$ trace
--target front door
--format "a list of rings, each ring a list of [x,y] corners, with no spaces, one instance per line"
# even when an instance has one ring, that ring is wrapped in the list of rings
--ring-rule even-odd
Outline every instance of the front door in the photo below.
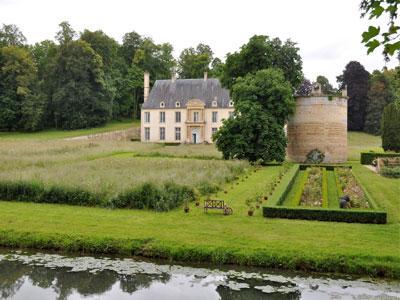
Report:
[[[192,133],[192,143],[196,144],[198,142],[197,133]]]
[[[192,131],[191,143],[195,144],[200,143],[200,132],[199,128],[194,128]]]

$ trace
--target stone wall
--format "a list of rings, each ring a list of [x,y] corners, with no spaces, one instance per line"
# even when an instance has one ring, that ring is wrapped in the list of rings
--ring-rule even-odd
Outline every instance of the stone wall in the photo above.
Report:
[[[325,163],[341,163],[347,161],[347,99],[336,97],[331,100],[326,96],[310,96],[308,97],[297,97],[296,111],[288,123],[287,129],[288,141],[287,154],[289,159],[296,162],[304,162],[308,153],[314,149],[318,149],[325,154]]]
[[[104,140],[109,141],[113,140],[118,141],[132,140],[133,139],[140,140],[140,128],[138,127],[133,127],[128,129],[101,133],[93,134],[82,136],[75,137],[71,138],[67,138],[66,140]]]

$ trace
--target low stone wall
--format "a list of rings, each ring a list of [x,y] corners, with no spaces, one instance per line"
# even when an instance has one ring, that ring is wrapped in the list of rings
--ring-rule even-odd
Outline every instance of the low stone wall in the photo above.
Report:
[[[72,140],[70,141],[77,140],[105,140],[110,141],[108,140],[122,141],[127,140],[136,139],[140,140],[140,128],[131,128],[124,130],[115,131],[100,133],[82,136],[75,137],[71,138],[67,138],[66,140]]]
[[[327,96],[311,96],[309,97],[297,97],[296,110],[294,116],[289,120],[287,128],[288,143],[287,154],[290,160],[297,162],[304,162],[308,153],[314,149],[318,149],[325,154],[325,163],[342,163],[347,161],[347,99],[337,97],[329,100]]]

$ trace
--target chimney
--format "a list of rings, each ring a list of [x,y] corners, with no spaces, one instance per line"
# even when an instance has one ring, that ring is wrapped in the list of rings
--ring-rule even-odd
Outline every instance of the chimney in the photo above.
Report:
[[[149,85],[150,76],[149,72],[145,71],[144,74],[144,101],[145,103],[148,99],[150,86]]]
[[[208,81],[207,80],[208,73],[206,72],[204,72],[204,81]]]
[[[172,74],[171,81],[174,82],[176,81],[176,74],[174,71]]]

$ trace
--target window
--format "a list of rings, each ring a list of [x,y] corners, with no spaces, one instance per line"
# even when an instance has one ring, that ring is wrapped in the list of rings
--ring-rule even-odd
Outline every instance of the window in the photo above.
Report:
[[[160,123],[165,123],[165,112],[160,112]]]
[[[230,107],[233,107],[234,106],[234,102],[232,101],[230,101],[229,104]]]
[[[212,101],[212,107],[217,107],[217,101]]]
[[[181,112],[175,112],[175,121],[176,123],[180,123],[181,121]]]
[[[178,100],[175,104],[176,107],[180,107],[180,102]]]
[[[165,102],[161,101],[163,102],[160,102],[160,107],[163,108],[165,107]]]
[[[233,118],[233,112],[229,112],[229,118]]]
[[[160,140],[165,140],[165,127],[160,127]]]
[[[180,141],[181,139],[181,129],[180,127],[176,127],[175,130],[175,139],[176,141]]]
[[[150,112],[145,112],[144,115],[145,119],[144,122],[146,123],[150,123]]]
[[[214,111],[212,113],[212,122],[215,123],[218,121],[218,112]]]
[[[144,130],[145,140],[148,141],[150,140],[150,129],[149,127],[145,127]]]
[[[212,135],[213,135],[217,132],[218,128],[213,127],[212,130]]]
[[[193,115],[193,122],[199,122],[199,112],[194,112]]]

